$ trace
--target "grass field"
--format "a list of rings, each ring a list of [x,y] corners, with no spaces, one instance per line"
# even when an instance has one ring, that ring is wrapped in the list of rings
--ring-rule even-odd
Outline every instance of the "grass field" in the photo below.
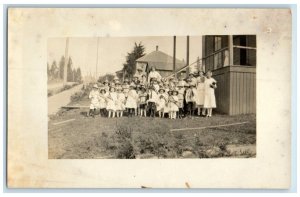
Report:
[[[93,118],[82,115],[83,110],[77,109],[76,110],[62,111],[57,115],[50,118],[48,126],[48,137],[49,159],[80,159],[87,158],[91,159],[108,158],[127,158],[131,159],[136,158],[208,158],[231,157],[247,158],[256,156],[256,115],[246,115],[230,116],[217,114],[210,118],[198,117],[175,120],[145,117],[141,118],[137,117],[128,118],[128,117],[108,119],[97,116]],[[222,127],[174,131],[172,129],[203,127],[220,125],[243,122],[242,124]]]

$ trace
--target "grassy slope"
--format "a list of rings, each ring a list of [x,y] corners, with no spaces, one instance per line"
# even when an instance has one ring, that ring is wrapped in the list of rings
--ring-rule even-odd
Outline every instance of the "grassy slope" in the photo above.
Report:
[[[130,118],[125,117],[112,119],[96,117],[95,119],[85,117],[80,114],[81,110],[72,110],[51,118],[49,122],[49,130],[48,134],[49,146],[49,158],[107,158],[111,157],[116,158],[122,150],[128,148],[123,142],[127,140],[133,147],[134,157],[147,158],[143,155],[150,155],[149,158],[163,157],[172,158],[177,158],[186,157],[190,158],[197,157],[202,157],[241,156],[239,155],[228,154],[228,151],[220,151],[224,146],[229,147],[236,147],[240,145],[250,145],[255,148],[256,138],[256,120],[255,115],[242,115],[236,116],[216,115],[211,118],[199,118],[179,120],[143,118],[136,117]],[[247,121],[250,123],[232,126],[199,130],[171,131],[169,129],[180,128],[187,128],[208,126],[239,122]],[[125,130],[131,133],[129,138],[121,138],[115,132],[119,130]],[[53,125],[53,123],[69,119],[77,119],[74,121],[57,125]],[[249,154],[246,150],[244,155],[252,157],[256,154]],[[216,153],[218,151],[223,153]]]

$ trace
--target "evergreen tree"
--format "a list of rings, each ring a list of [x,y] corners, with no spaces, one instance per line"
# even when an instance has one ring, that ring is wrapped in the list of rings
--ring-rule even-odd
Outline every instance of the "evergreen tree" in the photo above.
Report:
[[[145,55],[144,53],[145,49],[141,42],[139,44],[135,43],[134,45],[134,49],[129,53],[127,54],[126,59],[126,63],[123,64],[123,70],[125,70],[126,76],[124,77],[133,78],[131,77],[135,74],[136,66],[136,60],[141,57]]]
[[[73,72],[72,65],[73,65],[71,57],[69,57],[69,60],[67,66],[67,81],[69,82],[73,80],[73,73],[72,70]]]
[[[58,69],[56,61],[54,60],[51,66],[50,73],[50,77],[53,79],[57,79],[58,77]]]
[[[80,83],[82,80],[81,69],[79,68],[77,68],[76,72],[75,70],[76,76],[75,74],[76,78],[75,76],[75,81]]]
[[[64,75],[64,68],[65,58],[66,57],[62,56],[59,63],[59,75],[60,79],[63,79]]]

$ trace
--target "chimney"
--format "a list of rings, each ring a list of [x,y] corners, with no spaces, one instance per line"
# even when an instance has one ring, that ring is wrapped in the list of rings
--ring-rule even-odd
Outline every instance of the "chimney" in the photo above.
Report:
[[[156,45],[156,51],[158,51],[158,45]]]

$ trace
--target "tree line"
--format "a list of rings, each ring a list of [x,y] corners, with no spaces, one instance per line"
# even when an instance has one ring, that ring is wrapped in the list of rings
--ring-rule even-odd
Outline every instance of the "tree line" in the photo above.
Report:
[[[63,80],[64,76],[64,70],[65,58],[66,57],[62,56],[58,64],[57,63],[55,60],[52,62],[51,67],[48,62],[47,65],[47,71],[48,81],[59,80]],[[73,58],[69,57],[67,65],[67,81],[70,82],[77,82],[81,83],[82,81],[82,75],[81,70],[78,66],[77,70],[76,68],[73,68],[73,64],[72,59]]]

